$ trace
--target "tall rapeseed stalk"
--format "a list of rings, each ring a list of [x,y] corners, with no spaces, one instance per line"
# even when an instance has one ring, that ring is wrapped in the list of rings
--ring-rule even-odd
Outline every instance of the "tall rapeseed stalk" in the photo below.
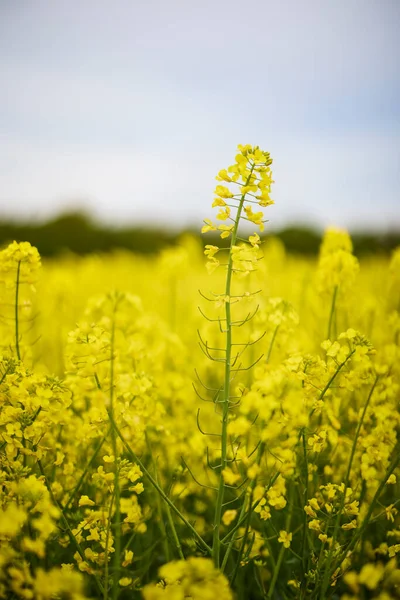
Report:
[[[222,239],[230,238],[227,262],[221,264],[215,255],[222,250],[217,246],[207,244],[205,252],[209,259],[207,267],[210,272],[219,267],[225,268],[226,274],[224,293],[216,295],[216,301],[225,305],[225,316],[219,320],[220,328],[225,336],[225,345],[222,351],[223,358],[216,359],[210,352],[208,345],[201,340],[203,349],[211,360],[217,360],[224,364],[224,379],[222,387],[222,396],[215,399],[221,406],[220,454],[219,477],[213,528],[212,555],[216,566],[220,566],[220,553],[221,545],[220,530],[225,491],[228,481],[227,472],[228,460],[227,456],[228,444],[227,432],[230,410],[232,404],[231,383],[232,375],[240,369],[235,367],[238,356],[233,357],[233,328],[244,324],[249,318],[237,321],[233,320],[231,305],[240,301],[247,293],[232,295],[233,276],[244,276],[255,270],[260,256],[259,246],[260,238],[258,234],[250,235],[247,239],[239,236],[239,226],[244,220],[259,226],[261,232],[264,228],[264,216],[262,211],[254,212],[252,206],[266,207],[274,203],[270,197],[272,178],[270,154],[250,145],[240,146],[233,165],[219,172],[216,180],[228,183],[229,187],[218,184],[215,190],[215,199],[212,206],[220,208],[217,218],[224,224],[216,225],[207,219],[201,232],[219,231]]]

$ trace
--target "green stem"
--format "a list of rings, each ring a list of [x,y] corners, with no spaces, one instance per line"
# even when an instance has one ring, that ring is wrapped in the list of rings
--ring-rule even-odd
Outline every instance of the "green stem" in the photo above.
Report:
[[[330,379],[323,390],[322,391],[319,397],[319,400],[322,400],[331,385],[341,370],[355,352],[355,350],[352,350],[343,362],[339,364],[335,372]]]
[[[111,526],[112,512],[113,502],[114,504],[115,493],[113,493],[111,497],[110,505],[108,513],[107,524],[107,528],[105,544],[105,562],[104,591],[103,600],[108,600],[109,573],[109,564],[108,566],[109,558],[109,554],[108,550],[110,533]],[[113,585],[116,578],[114,577],[113,581]]]
[[[175,543],[180,559],[184,560],[185,558],[180,542],[171,513],[170,506],[166,505],[167,518],[170,526]]]
[[[328,326],[327,339],[330,339],[333,320],[335,311],[337,296],[338,290],[338,286],[336,285],[334,289],[333,294],[330,313]]]
[[[205,550],[211,555],[212,551],[211,547],[206,543],[191,524],[169,498],[157,482],[152,476],[141,460],[139,458],[126,441],[114,420],[114,418],[109,411],[109,418],[111,423],[127,452],[131,457],[139,466],[142,471],[153,487],[155,488],[162,498],[184,523],[194,536],[203,549]]]
[[[304,460],[304,477],[305,481],[304,488],[304,498],[302,498],[305,507],[308,503],[308,488],[309,472],[308,465],[307,442],[307,430],[303,428],[302,433],[302,441]],[[303,529],[302,552],[302,559],[303,571],[305,574],[308,570],[308,553],[309,533],[308,529],[307,516],[304,510],[303,512]],[[302,587],[306,585],[305,579],[302,583]]]
[[[269,362],[272,351],[273,346],[278,332],[280,326],[278,325],[277,325],[273,333],[268,351],[266,359],[266,363],[270,363]]]
[[[266,592],[264,583],[262,579],[261,573],[261,569],[253,563],[253,567],[255,571],[255,576],[256,582],[262,595],[263,599],[267,599],[267,594]]]
[[[220,564],[220,549],[221,545],[220,534],[220,530],[225,489],[225,482],[223,476],[223,472],[227,464],[227,431],[229,411],[231,371],[232,331],[231,316],[231,307],[230,302],[233,267],[232,249],[236,242],[241,215],[246,194],[242,194],[237,211],[231,238],[226,280],[225,295],[226,298],[225,307],[226,339],[225,354],[225,362],[224,385],[222,403],[221,447],[221,464],[213,527],[213,533],[212,556],[216,567],[219,568]],[[253,164],[245,184],[247,186],[250,181],[254,168]]]
[[[170,562],[170,551],[165,524],[164,522],[161,501],[159,494],[155,493],[157,506],[158,515],[160,531],[161,532],[164,551],[166,562]],[[154,457],[151,445],[147,431],[145,431],[145,437],[150,457],[153,464],[155,481],[158,483],[158,477],[156,461],[155,462]]]
[[[173,274],[170,279],[170,307],[169,305],[170,313],[170,323],[171,331],[174,332],[176,331],[176,326],[177,304],[177,284],[178,282],[176,277]]]
[[[2,384],[6,377],[11,367],[11,364],[9,364],[3,374],[0,379],[0,385]]]
[[[240,517],[234,528],[226,534],[224,538],[223,537],[220,544],[225,544],[236,532],[247,519],[247,513],[241,519]],[[273,485],[281,473],[277,472],[271,479],[269,483],[265,488],[266,493]],[[261,500],[261,498],[255,502],[252,507],[252,512],[258,506]]]
[[[400,463],[400,452],[399,452],[387,470],[377,489],[371,502],[367,513],[361,525],[354,533],[349,544],[344,549],[342,553],[336,561],[336,564],[340,565],[348,554],[353,551],[362,536],[370,521],[377,502],[390,476]],[[319,600],[326,600],[325,591],[323,595],[319,596]]]
[[[275,587],[279,574],[282,564],[286,548],[282,543],[280,550],[277,563],[276,564],[270,586],[268,591],[267,600],[270,600],[273,596],[274,591]],[[293,505],[294,504],[290,503],[285,527],[287,532],[290,528],[290,526],[292,515]]]
[[[235,533],[232,535],[223,559],[221,566],[221,571],[224,572],[228,561],[229,556],[233,548],[234,543],[236,538],[236,530]],[[249,512],[251,515],[252,505],[252,493],[250,493],[248,506],[249,506],[247,514],[246,512],[247,503],[244,499],[239,516],[239,521],[245,521]],[[232,584],[236,576],[237,569],[235,567],[235,571],[233,575]],[[242,544],[244,548],[245,544]],[[242,546],[240,550],[242,551]]]
[[[345,485],[347,488],[349,484],[352,465],[356,449],[358,439],[360,432],[365,416],[368,407],[379,378],[379,375],[377,375],[370,391],[366,402],[360,419],[358,423],[353,443],[351,453],[345,478]]]
[[[111,428],[111,434],[113,451],[115,463],[114,480],[115,511],[114,522],[115,529],[114,542],[115,550],[113,560],[113,577],[112,596],[114,600],[118,598],[119,590],[118,586],[121,552],[121,524],[120,501],[119,472],[117,438],[114,428]],[[115,315],[117,307],[117,302],[114,307],[111,332],[110,355],[110,412],[114,420],[114,359],[115,337]]]
[[[38,460],[38,464],[40,472],[44,479],[52,501],[55,506],[60,510],[61,516],[62,521],[68,536],[71,542],[84,562],[86,558],[82,549],[75,536],[63,511],[63,507],[56,499],[53,492],[50,484],[45,474],[43,466],[40,460]],[[104,592],[104,589],[101,583],[96,574],[92,573],[97,587],[102,596]]]
[[[320,394],[318,398],[320,400],[322,400],[339,373],[340,373],[341,369],[345,366],[348,361],[355,352],[354,348],[348,355],[343,362],[338,365],[336,370],[331,377]],[[309,417],[311,417],[315,411],[314,407],[310,413]]]
[[[387,470],[384,477],[381,482],[372,500],[368,510],[367,514],[362,523],[359,529],[355,533],[352,538],[349,545],[346,549],[346,553],[354,549],[365,529],[368,525],[370,520],[376,504],[390,476],[398,466],[400,462],[400,454],[399,452]]]
[[[94,453],[89,461],[82,474],[77,484],[71,493],[65,505],[64,504],[63,512],[67,511],[71,503],[75,497],[81,486],[89,470],[92,465],[111,430],[111,426],[107,432],[105,436],[101,439],[95,449]]]
[[[257,482],[257,476],[251,480],[250,486],[250,492],[245,531],[241,543],[234,572],[231,581],[231,585],[233,585],[240,567],[241,561],[248,537],[250,526],[251,518],[253,511],[252,507],[255,487]],[[259,466],[265,449],[265,442],[261,442],[258,449],[256,461],[257,466]],[[228,558],[233,546],[236,536],[233,536],[228,547],[223,564],[227,562]],[[241,518],[245,512],[246,503],[243,502],[240,518]]]
[[[360,432],[365,416],[368,407],[371,399],[379,378],[379,376],[377,375],[365,403],[363,411],[358,423],[350,455],[344,483],[344,487],[338,512],[336,517],[333,535],[327,559],[327,566],[324,575],[322,586],[322,591],[321,595],[323,598],[329,585],[331,573],[335,571],[337,562],[333,560],[333,568],[332,565],[332,559],[336,541],[339,531],[341,516],[344,508],[346,496],[346,491],[349,484],[352,465]]]
[[[19,343],[19,295],[20,275],[21,261],[18,261],[16,280],[15,304],[15,344],[17,357],[20,362],[21,359]]]

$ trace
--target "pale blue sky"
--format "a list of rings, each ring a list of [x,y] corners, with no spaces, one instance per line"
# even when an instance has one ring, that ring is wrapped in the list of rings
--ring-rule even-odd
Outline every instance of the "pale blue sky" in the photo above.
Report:
[[[400,2],[396,0],[255,0],[245,3],[234,0],[142,0],[0,0],[0,214],[27,219],[49,217],[69,207],[84,206],[100,219],[113,224],[147,222],[201,225],[202,218],[210,216],[215,173],[232,162],[237,143],[252,143],[270,151],[274,158],[275,204],[267,213],[274,227],[294,222],[385,229],[400,224]]]

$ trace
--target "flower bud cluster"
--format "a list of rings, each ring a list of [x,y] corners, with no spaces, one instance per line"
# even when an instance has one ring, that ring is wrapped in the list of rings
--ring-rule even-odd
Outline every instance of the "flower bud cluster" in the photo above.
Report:
[[[217,207],[219,211],[216,218],[224,223],[218,225],[205,218],[202,233],[218,231],[222,239],[232,237],[231,252],[234,273],[245,275],[254,270],[259,259],[259,251],[260,238],[258,234],[251,235],[245,240],[237,241],[238,217],[258,227],[261,233],[264,229],[264,215],[262,210],[254,210],[253,206],[264,208],[274,203],[270,196],[271,186],[273,182],[271,168],[272,160],[269,153],[261,150],[257,147],[239,145],[234,164],[219,172],[216,179],[229,185],[218,184],[215,189],[215,198],[212,206]],[[220,249],[214,245],[207,245],[204,252],[208,258],[207,269],[211,272],[221,264],[216,255]]]

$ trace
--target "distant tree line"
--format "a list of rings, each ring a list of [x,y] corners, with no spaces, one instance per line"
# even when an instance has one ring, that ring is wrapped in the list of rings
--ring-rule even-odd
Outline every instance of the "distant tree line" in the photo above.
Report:
[[[86,254],[92,252],[107,252],[120,247],[138,253],[149,254],[158,252],[165,247],[176,244],[183,232],[174,232],[165,228],[138,227],[110,228],[95,223],[86,215],[79,213],[65,214],[43,224],[24,224],[6,221],[0,222],[0,245],[3,246],[13,240],[28,241],[37,248],[42,256],[53,256],[67,250],[79,254]],[[291,252],[309,255],[317,255],[323,233],[310,228],[292,226],[273,233],[273,235],[281,239],[286,249]],[[381,234],[365,232],[352,234],[354,250],[357,255],[388,253],[400,244],[400,230]],[[187,232],[199,237],[204,244],[214,244],[219,236],[211,234],[202,237],[196,229]]]

